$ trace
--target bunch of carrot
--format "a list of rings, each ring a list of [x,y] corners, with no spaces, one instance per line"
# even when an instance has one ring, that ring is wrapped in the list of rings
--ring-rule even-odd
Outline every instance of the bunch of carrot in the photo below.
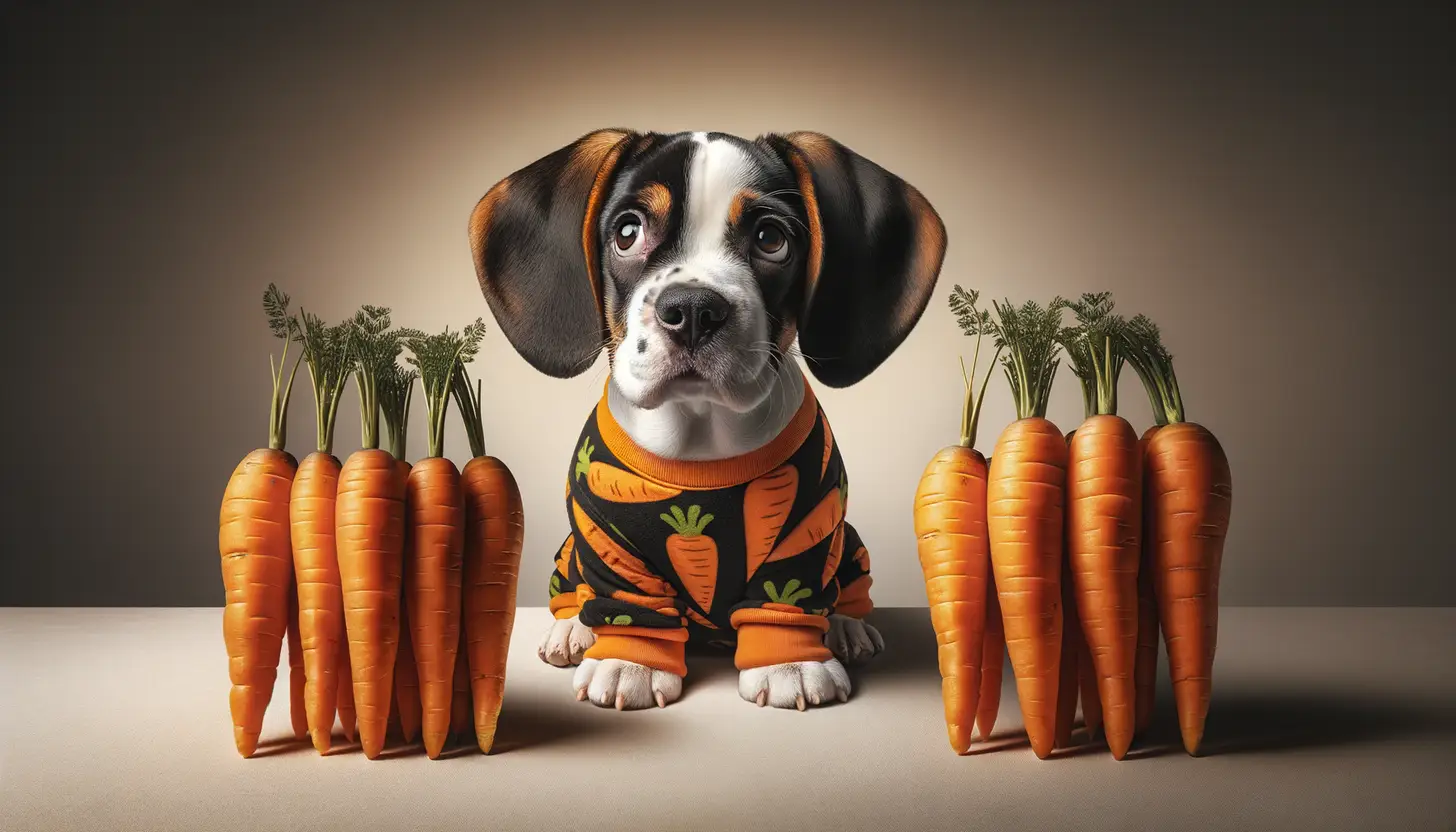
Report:
[[[479,385],[471,392],[464,367],[477,350],[485,329],[480,320],[462,331],[431,335],[391,327],[389,309],[366,306],[350,319],[332,328],[308,313],[290,314],[288,297],[270,285],[264,301],[274,335],[284,340],[284,361],[293,342],[302,349],[291,370],[275,365],[269,446],[247,456],[229,480],[220,515],[220,548],[227,599],[223,633],[229,650],[235,742],[244,758],[254,754],[273,686],[284,635],[289,637],[294,736],[309,736],[320,754],[329,753],[336,715],[350,740],[356,729],[366,757],[378,758],[391,726],[409,742],[422,727],[427,755],[437,758],[449,736],[473,735],[482,752],[491,749],[501,702],[523,526],[519,493],[505,464],[484,454]],[[315,396],[319,445],[300,465],[285,450],[287,408],[299,362],[307,362]],[[360,399],[362,447],[342,463],[331,453],[338,402],[351,373]],[[408,409],[416,377],[427,396],[429,455],[413,467],[404,459]],[[452,394],[460,402],[475,457],[462,475],[443,454],[444,422]],[[390,451],[379,449],[380,416],[390,432]],[[407,346],[414,369],[400,367],[396,360]]]
[[[1159,626],[1165,636],[1185,749],[1196,755],[1208,707],[1216,629],[1218,571],[1229,519],[1231,482],[1224,452],[1206,428],[1184,422],[1178,383],[1156,327],[1143,315],[1124,322],[1105,293],[1042,305],[993,302],[994,313],[978,308],[979,294],[956,287],[949,302],[962,330],[977,339],[971,373],[961,367],[966,389],[961,442],[937,452],[921,478],[914,505],[915,529],[939,651],[947,727],[953,750],[968,753],[973,726],[988,740],[999,704],[1002,650],[1009,652],[1028,737],[1039,759],[1069,744],[1079,698],[1088,735],[1103,727],[1114,758],[1122,759],[1151,716]],[[1005,429],[989,462],[973,449],[989,370],[977,386],[974,377],[984,336],[990,336],[1010,384],[1018,419]],[[1062,350],[1082,384],[1086,419],[1065,437],[1044,415]],[[1158,424],[1140,439],[1116,411],[1119,370],[1130,360],[1148,389]],[[1066,308],[1076,314],[1075,326],[1061,326]]]

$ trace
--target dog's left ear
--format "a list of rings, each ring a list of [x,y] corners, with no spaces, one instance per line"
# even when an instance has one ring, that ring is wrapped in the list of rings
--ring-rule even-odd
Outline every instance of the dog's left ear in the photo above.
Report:
[[[799,323],[799,343],[807,363],[816,378],[829,387],[847,387],[866,377],[895,351],[922,315],[937,280],[946,249],[946,233],[941,219],[922,194],[906,182],[826,136],[808,131],[781,135],[769,134],[759,139],[786,161],[797,177],[809,221],[809,244],[804,312]]]

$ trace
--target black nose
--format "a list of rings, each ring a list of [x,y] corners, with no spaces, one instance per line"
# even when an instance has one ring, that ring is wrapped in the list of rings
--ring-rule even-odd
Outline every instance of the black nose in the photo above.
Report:
[[[656,300],[656,316],[662,327],[669,332],[676,341],[689,349],[693,349],[704,343],[726,322],[731,308],[727,299],[715,291],[705,288],[679,284],[665,289]]]

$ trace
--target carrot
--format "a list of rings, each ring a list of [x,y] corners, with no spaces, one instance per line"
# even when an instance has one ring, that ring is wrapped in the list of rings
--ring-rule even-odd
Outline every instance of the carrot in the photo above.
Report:
[[[1046,759],[1054,745],[1063,622],[1061,595],[1063,544],[1063,505],[1068,449],[1063,435],[1045,416],[1052,381],[1058,366],[1056,337],[1060,325],[1061,299],[1057,299],[1044,308],[1030,301],[1020,307],[994,302],[998,323],[986,318],[987,329],[1008,352],[1003,361],[1019,417],[1001,435],[989,467],[987,498],[991,564],[999,596],[1007,648],[1015,675],[1025,726],[1035,754]]]
[[[1129,422],[1117,415],[1117,386],[1125,356],[1121,345],[1124,322],[1114,313],[1111,295],[1104,293],[1086,294],[1066,305],[1076,314],[1077,325],[1060,330],[1058,337],[1083,388],[1086,419],[1072,435],[1069,445],[1066,521],[1069,576],[1084,648],[1096,676],[1081,683],[1084,715],[1089,734],[1095,735],[1105,719],[1107,741],[1114,759],[1124,759],[1135,731],[1135,668],[1138,633],[1138,578],[1140,551],[1142,488],[1137,436]]]
[[[1099,686],[1099,677],[1089,644],[1080,637],[1077,641],[1077,678],[1085,727],[1090,738],[1096,738],[1104,723],[1104,711],[1101,701]]]
[[[466,423],[472,454],[461,475],[466,502],[466,536],[463,613],[474,732],[480,752],[488,754],[493,746],[502,705],[510,641],[513,630],[524,523],[521,493],[511,472],[500,459],[485,454],[479,381],[473,391],[463,363],[457,372],[452,390]]]
[[[986,622],[982,656],[982,679],[978,706],[976,712],[976,723],[981,741],[985,742],[990,739],[999,713],[1006,649],[1004,628],[997,589],[994,582],[994,573],[987,572]]]
[[[298,323],[288,310],[289,298],[270,283],[263,298],[272,333],[285,341],[280,362],[272,367],[273,389],[268,447],[252,451],[235,467],[225,488],[219,516],[219,545],[221,570],[226,596],[222,630],[229,658],[230,706],[236,748],[244,758],[250,757],[256,750],[264,714],[272,695],[289,615],[289,589],[293,567],[288,529],[289,493],[297,466],[295,458],[285,451],[288,404],[300,358],[285,378],[288,345],[298,337]]]
[[[341,681],[338,685],[336,709],[342,730],[347,740],[353,742],[356,736],[358,726],[352,679],[352,669],[348,647],[340,651],[337,675]]]
[[[1081,637],[1081,628],[1076,616],[1075,599],[1071,580],[1063,580],[1061,586],[1063,616],[1063,627],[1060,651],[1054,748],[1063,748],[1069,746],[1079,698],[1079,656],[1086,646]],[[1064,575],[1070,568],[1064,555],[1063,562]]]
[[[793,506],[798,486],[798,470],[793,464],[786,464],[750,482],[745,491],[743,513],[747,559],[746,579],[750,579],[769,556]]]
[[[847,504],[847,479],[842,471],[839,487],[827,494],[773,550],[764,562],[775,562],[801,554],[829,536],[842,521]]]
[[[350,455],[341,469],[336,502],[336,540],[360,743],[367,759],[376,759],[384,746],[397,655],[405,518],[406,482],[395,458],[378,448],[380,412],[377,383],[383,368],[393,365],[400,350],[398,334],[389,330],[389,310],[366,306],[353,320],[357,350],[353,368],[360,399],[362,448]]]
[[[692,598],[705,613],[710,609],[717,580],[718,562],[717,543],[703,532],[714,516],[710,513],[701,516],[701,506],[691,505],[685,513],[680,506],[672,505],[669,512],[659,515],[674,531],[666,540],[666,550],[675,572]]]
[[[1134,674],[1136,702],[1135,709],[1135,736],[1141,734],[1150,724],[1155,703],[1159,637],[1158,609],[1154,588],[1152,558],[1153,554],[1152,537],[1147,528],[1153,514],[1148,508],[1154,503],[1144,475],[1143,490],[1143,524],[1138,579],[1139,612],[1138,619],[1138,640]],[[1147,465],[1147,447],[1150,439],[1168,422],[1161,395],[1150,364],[1142,358],[1140,352],[1124,337],[1123,344],[1149,398],[1150,408],[1155,421],[1139,438],[1139,456],[1144,472]],[[1145,318],[1136,320],[1142,324]]]
[[[414,330],[402,330],[399,337],[411,354],[406,359],[418,369],[427,405],[428,455],[412,467],[407,478],[407,537],[411,545],[406,555],[404,585],[410,611],[410,636],[415,657],[422,711],[421,730],[427,757],[438,759],[452,731],[452,705],[461,636],[460,614],[465,523],[465,509],[458,468],[444,454],[444,429],[456,365],[476,353],[485,329],[479,320],[462,331],[430,335]]]
[[[977,392],[974,381],[987,314],[975,308],[980,293],[956,286],[949,302],[965,334],[977,336],[970,373],[961,361],[962,378],[965,386],[960,443],[942,448],[926,466],[916,490],[913,514],[918,553],[937,641],[944,711],[950,745],[957,754],[968,753],[983,696],[985,671],[984,664],[988,638],[989,542],[986,525],[988,463],[974,447],[986,385],[1000,355],[999,348]],[[990,725],[983,726],[983,739],[990,734]],[[999,665],[996,674],[999,687]]]
[[[471,697],[470,675],[465,632],[461,627],[458,637],[455,662],[452,674],[452,688],[449,733],[453,740],[460,742],[475,739],[473,735],[473,712]]]
[[[329,752],[338,698],[340,654],[344,643],[344,612],[335,541],[335,501],[341,462],[332,454],[337,408],[348,377],[354,330],[348,322],[331,327],[301,309],[303,358],[307,365],[314,395],[317,438],[317,449],[301,462],[290,493],[290,526],[298,600],[298,624],[302,671],[302,700],[306,731],[320,755]]]
[[[588,489],[595,495],[611,502],[624,503],[647,503],[671,499],[681,494],[681,490],[661,485],[604,462],[591,460],[590,455],[595,449],[587,438],[578,452],[577,472],[586,467]]]
[[[407,596],[402,592],[400,608],[400,633],[396,657],[394,681],[394,697],[391,708],[391,727],[396,728],[406,743],[413,742],[421,727],[422,711],[418,676],[410,629]],[[408,417],[417,371],[392,364],[381,368],[381,374],[377,382],[381,414],[388,438],[389,450],[407,483],[412,466],[407,460]],[[404,552],[411,552],[411,543],[408,521],[406,525]]]
[[[299,625],[299,615],[297,585],[290,579],[288,598],[288,617],[286,633],[290,668],[290,711],[291,725],[295,739],[301,740],[309,736],[305,703],[305,691],[306,683]]]
[[[1129,357],[1146,363],[1159,391],[1168,424],[1149,437],[1145,459],[1149,515],[1148,534],[1151,542],[1154,590],[1167,653],[1183,743],[1188,754],[1197,756],[1209,707],[1217,636],[1219,580],[1223,550],[1231,517],[1232,479],[1228,460],[1219,442],[1207,428],[1185,420],[1182,399],[1169,352],[1163,347],[1157,328],[1142,315],[1130,321],[1128,343],[1135,346]]]

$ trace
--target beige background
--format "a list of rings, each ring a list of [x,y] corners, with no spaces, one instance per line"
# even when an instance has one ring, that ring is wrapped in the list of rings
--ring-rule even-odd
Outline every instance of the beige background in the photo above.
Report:
[[[475,284],[464,229],[470,206],[496,180],[592,128],[826,132],[916,184],[943,215],[951,240],[941,284],[922,324],[883,368],[853,390],[820,390],[857,486],[850,515],[871,547],[880,605],[924,604],[908,508],[923,463],[958,433],[961,339],[944,304],[953,282],[1016,300],[1103,289],[1164,325],[1193,418],[1209,426],[1228,448],[1237,487],[1223,581],[1225,604],[1453,604],[1456,574],[1442,516],[1450,503],[1445,310],[1451,297],[1452,126],[1443,20],[1394,7],[1364,18],[1260,9],[1220,12],[1082,5],[1046,8],[865,2],[854,4],[600,4],[573,10],[535,2],[495,11],[477,3],[410,17],[362,3],[302,11],[251,3],[222,12],[45,12],[11,3],[5,9],[5,331],[13,361],[2,416],[11,452],[0,604],[219,605],[214,520],[231,466],[266,438],[269,340],[258,302],[263,286],[275,279],[306,308],[334,320],[366,302],[393,306],[400,321],[428,330],[489,314]],[[569,382],[537,376],[492,327],[475,371],[486,379],[487,442],[518,474],[528,516],[525,604],[539,602],[551,552],[564,531],[559,488],[579,425],[599,392],[605,366]],[[994,380],[979,445],[986,450],[1013,415],[1004,379]],[[289,444],[300,456],[312,447],[311,395],[300,375]],[[1050,412],[1065,429],[1080,421],[1080,397],[1064,370]],[[1130,370],[1122,388],[1125,414],[1141,429],[1148,407]],[[359,438],[352,388],[342,413],[336,448],[346,454]],[[464,434],[452,420],[449,455],[465,461]],[[413,451],[423,451],[423,407],[416,404]]]

